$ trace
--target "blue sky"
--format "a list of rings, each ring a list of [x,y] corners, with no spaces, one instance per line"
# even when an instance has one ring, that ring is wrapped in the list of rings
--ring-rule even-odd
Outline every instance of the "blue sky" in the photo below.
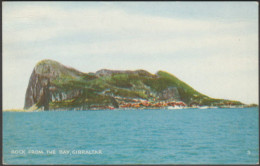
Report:
[[[211,97],[237,100],[247,103],[258,103],[258,4],[254,2],[3,2],[3,109],[23,107],[25,94],[30,75],[36,63],[43,59],[52,59],[85,72],[94,72],[102,68],[128,70],[144,69],[152,73],[162,70],[172,73],[199,91]]]

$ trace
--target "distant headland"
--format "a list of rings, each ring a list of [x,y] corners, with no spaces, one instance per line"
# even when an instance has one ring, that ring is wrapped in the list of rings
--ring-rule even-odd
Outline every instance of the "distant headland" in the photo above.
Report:
[[[197,91],[184,82],[180,80],[172,74],[163,71],[159,71],[155,74],[152,74],[144,70],[137,70],[133,71],[127,70],[113,70],[103,69],[93,73],[83,73],[73,68],[67,67],[56,61],[50,60],[41,60],[34,68],[31,74],[25,97],[25,101],[24,110],[30,111],[41,110],[86,110],[109,109],[130,109],[134,108],[141,109],[166,108],[170,109],[189,108],[222,108],[247,107],[258,106],[256,105],[246,105],[238,101],[211,98]]]

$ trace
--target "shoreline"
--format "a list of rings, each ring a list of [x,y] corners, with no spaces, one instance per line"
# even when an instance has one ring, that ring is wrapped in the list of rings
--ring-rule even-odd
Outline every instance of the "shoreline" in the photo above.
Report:
[[[8,109],[6,110],[2,110],[2,112],[37,112],[35,111],[26,110],[20,109]]]
[[[221,107],[213,108],[207,107],[209,108],[199,107],[186,107],[174,109],[170,109],[166,107],[159,108],[154,107],[148,108],[125,108],[107,109],[93,109],[81,110],[65,109],[47,110],[32,110],[16,109],[12,109],[2,110],[2,112],[43,112],[60,111],[96,111],[109,110],[113,110],[117,111],[119,110],[123,111],[128,110],[154,110],[158,109],[163,110],[170,110],[168,111],[177,110],[194,109],[198,110],[213,109],[235,109],[252,108],[260,108],[257,106],[255,107]]]

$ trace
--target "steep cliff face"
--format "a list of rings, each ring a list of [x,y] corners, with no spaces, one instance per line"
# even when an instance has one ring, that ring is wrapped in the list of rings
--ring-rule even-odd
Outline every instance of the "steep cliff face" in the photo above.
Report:
[[[54,80],[55,80],[63,75],[69,75],[76,78],[83,74],[82,73],[74,69],[66,67],[59,63],[55,61],[49,60],[43,60],[36,65],[30,77],[29,83],[27,89],[25,97],[25,102],[24,109],[28,109],[34,105],[35,105],[39,108],[46,110],[50,109],[49,108],[49,102],[53,100],[61,101],[63,97],[67,94],[60,93],[56,93],[55,91],[55,87],[50,83]]]
[[[35,69],[34,69],[31,75],[28,87],[27,88],[25,99],[25,104],[24,108],[27,109],[36,104],[39,107],[44,107],[44,109],[48,109],[49,94],[50,78],[44,76],[40,74],[36,73]]]
[[[53,60],[43,60],[36,65],[32,72],[26,92],[24,109],[34,108],[44,110],[83,110],[100,108],[98,109],[116,108],[120,107],[120,104],[138,99],[143,100],[157,102],[165,101],[169,102],[174,101],[183,101],[188,105],[196,103],[198,105],[221,105],[229,103],[236,104],[241,104],[241,102],[217,99],[213,99],[198,92],[185,83],[183,82],[173,75],[166,72],[160,71],[155,74],[152,74],[144,70],[137,70],[133,71],[125,70],[110,70],[104,69],[100,70],[95,73],[84,73],[72,68],[67,67]]]

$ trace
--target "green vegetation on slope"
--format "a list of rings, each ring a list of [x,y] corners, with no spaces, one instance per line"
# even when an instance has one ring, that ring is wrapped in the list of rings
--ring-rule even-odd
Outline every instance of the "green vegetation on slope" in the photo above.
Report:
[[[179,99],[189,105],[195,104],[196,105],[226,105],[230,104],[235,105],[241,105],[242,102],[211,98],[195,90],[187,84],[171,74],[163,71],[159,71],[155,75],[143,70],[129,71],[120,71],[118,72],[108,71],[101,74],[89,73],[83,73],[72,68],[68,68],[57,62],[49,60],[45,60],[38,63],[36,67],[37,72],[48,77],[52,72],[51,86],[56,90],[52,90],[52,95],[65,95],[65,98],[52,100],[49,105],[51,109],[80,107],[89,108],[94,105],[103,106],[111,106],[116,104],[110,97],[133,98],[145,99],[151,101],[155,99],[158,101],[165,99],[160,98],[158,95],[165,91],[171,93],[168,89],[174,88],[178,90]]]
[[[129,74],[123,73],[101,76],[100,77],[93,75],[85,74],[77,78],[72,77],[69,75],[64,75],[60,77],[52,82],[56,87],[65,93],[70,90],[82,90],[83,94],[78,99],[60,102],[56,103],[52,103],[59,107],[63,106],[65,107],[86,104],[84,105],[99,104],[99,105],[106,104],[112,104],[108,97],[109,96],[118,96],[132,98],[138,98],[145,99],[149,100],[149,96],[146,92],[155,94],[160,92],[170,87],[177,87],[181,100],[188,104],[209,105],[218,105],[231,103],[235,105],[242,104],[237,101],[233,101],[218,99],[214,99],[202,94],[198,92],[188,85],[173,75],[163,71],[159,71],[156,75],[149,75]]]

